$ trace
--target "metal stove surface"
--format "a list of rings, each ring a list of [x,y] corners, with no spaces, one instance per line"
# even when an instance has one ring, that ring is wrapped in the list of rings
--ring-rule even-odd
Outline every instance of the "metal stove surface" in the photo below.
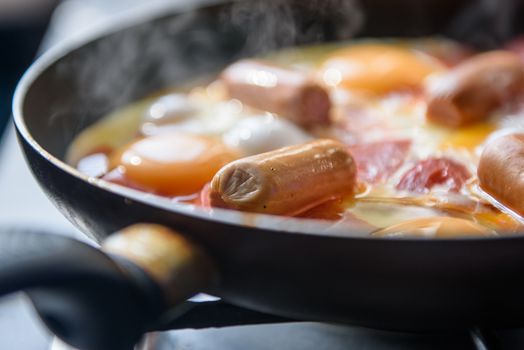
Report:
[[[490,349],[507,350],[524,348],[524,330],[511,330],[496,332],[497,346],[487,348],[482,344],[476,344],[467,332],[461,333],[447,333],[419,334],[391,332],[353,327],[306,322],[283,324],[233,327],[218,329],[192,330],[181,330],[149,334],[142,344],[135,350],[265,350],[269,349],[278,350],[317,350],[321,349],[332,350],[438,350],[445,349],[449,350]],[[55,339],[50,350],[72,350]]]
[[[152,345],[154,350],[181,349],[208,350],[223,349],[250,349],[254,350],[271,349],[300,349],[304,350],[323,349],[337,350],[348,349],[371,349],[376,350],[409,349],[473,349],[471,342],[467,334],[463,335],[413,335],[322,324],[309,323],[280,325],[233,327],[228,329],[186,330],[157,335],[156,344]]]

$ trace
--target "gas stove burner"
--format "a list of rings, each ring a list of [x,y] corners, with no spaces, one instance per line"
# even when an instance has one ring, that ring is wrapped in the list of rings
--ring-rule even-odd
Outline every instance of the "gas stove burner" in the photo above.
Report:
[[[513,349],[524,340],[524,331],[520,330],[500,332],[495,340],[495,335],[484,331],[475,330],[469,333],[409,333],[393,332],[347,326],[318,323],[301,322],[294,323],[248,326],[239,326],[224,328],[213,328],[196,330],[192,329],[154,333],[148,334],[134,350],[174,350],[181,349],[204,350],[240,349],[263,350],[267,349],[306,350],[326,349],[331,350],[361,349],[370,350],[496,350]],[[74,350],[55,337],[49,350]]]

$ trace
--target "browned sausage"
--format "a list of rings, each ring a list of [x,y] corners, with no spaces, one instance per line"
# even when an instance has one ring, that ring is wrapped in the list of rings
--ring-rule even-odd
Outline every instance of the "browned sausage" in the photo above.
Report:
[[[304,144],[286,147],[273,151],[245,158],[232,162],[221,169],[212,180],[210,196],[212,206],[230,208],[244,211],[282,215],[295,215],[313,207],[329,199],[353,192],[356,184],[356,167],[353,159],[344,144],[336,141],[325,139],[321,139]]]
[[[329,96],[325,89],[312,80],[308,75],[298,71],[283,68],[252,60],[243,60],[233,64],[224,70],[220,78],[225,84],[229,95],[252,107],[277,114],[305,127],[330,123],[330,112],[331,104]]]
[[[481,156],[478,168],[478,176],[481,187],[488,193],[500,202],[521,215],[524,215],[524,134],[512,134],[497,138],[487,144]]]
[[[480,54],[466,60],[448,72],[429,80],[426,86],[426,91],[428,98],[428,104],[426,116],[428,120],[443,125],[453,127],[459,127],[485,119],[494,111],[505,103],[513,102],[524,90],[524,70],[518,56],[510,52],[504,51],[494,51],[488,53]]]

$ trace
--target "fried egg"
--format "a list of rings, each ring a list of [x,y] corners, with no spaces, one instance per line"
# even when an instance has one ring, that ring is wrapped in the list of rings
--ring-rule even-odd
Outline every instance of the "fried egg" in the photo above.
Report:
[[[164,134],[142,138],[129,144],[112,155],[110,162],[112,170],[117,168],[125,179],[152,192],[168,196],[180,196],[192,194],[201,190],[212,178],[219,169],[226,164],[238,158],[237,153],[226,146],[221,141],[208,137],[176,133],[172,134]]]
[[[348,47],[335,52],[324,62],[320,70],[323,80],[328,86],[379,94],[387,93],[392,91],[419,87],[426,77],[445,68],[438,60],[430,56],[401,46],[382,44],[362,44]]]

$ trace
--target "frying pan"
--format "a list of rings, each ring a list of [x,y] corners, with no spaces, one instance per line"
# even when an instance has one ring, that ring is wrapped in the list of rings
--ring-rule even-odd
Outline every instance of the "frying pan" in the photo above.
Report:
[[[67,342],[83,349],[129,349],[145,331],[169,327],[226,325],[238,322],[265,322],[289,319],[333,322],[395,330],[413,331],[511,327],[524,325],[524,253],[524,236],[444,240],[367,238],[354,227],[218,210],[208,212],[86,177],[62,161],[66,148],[79,132],[115,108],[162,88],[213,75],[238,58],[298,44],[348,39],[354,36],[418,36],[445,33],[478,46],[491,46],[518,29],[495,26],[490,16],[476,20],[454,32],[450,18],[460,18],[474,2],[439,1],[415,2],[404,0],[393,3],[386,1],[364,1],[359,5],[346,1],[248,1],[208,4],[196,3],[128,15],[83,37],[58,47],[40,58],[21,79],[14,101],[14,118],[22,150],[39,184],[59,210],[84,233],[99,242],[114,238],[100,250],[67,238],[47,235],[42,232],[11,231],[0,234],[0,294],[26,289],[46,324]],[[229,304],[210,304],[206,312],[198,306],[192,311],[218,317],[203,324],[194,320],[185,299],[199,291],[217,295]],[[124,227],[139,223],[155,223],[174,230],[168,234],[161,227],[139,226],[121,232]]]

